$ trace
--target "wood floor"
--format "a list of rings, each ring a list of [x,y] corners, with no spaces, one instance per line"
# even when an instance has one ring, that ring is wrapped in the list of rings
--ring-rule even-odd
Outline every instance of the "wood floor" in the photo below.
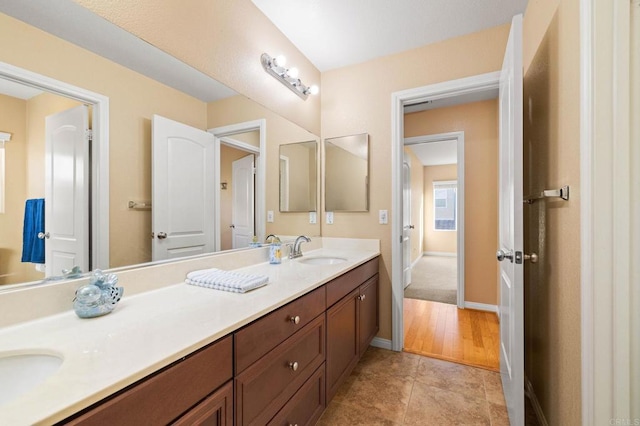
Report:
[[[456,305],[413,299],[404,298],[404,350],[408,352],[479,367],[499,372],[499,326],[498,319],[495,313],[466,309],[458,309]]]

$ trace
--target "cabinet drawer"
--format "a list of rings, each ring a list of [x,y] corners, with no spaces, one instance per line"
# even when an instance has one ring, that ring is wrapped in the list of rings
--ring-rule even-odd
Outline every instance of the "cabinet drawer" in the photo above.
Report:
[[[324,410],[325,406],[325,396],[324,363],[320,368],[315,372],[282,409],[268,424],[270,426],[287,426],[294,425],[303,426],[307,425],[311,426],[315,424]]]
[[[378,273],[379,261],[377,257],[329,282],[326,286],[326,306],[329,307],[344,297],[374,275]]]
[[[236,374],[242,372],[250,365],[279,344],[301,329],[313,319],[325,311],[325,304],[326,296],[324,286],[302,297],[257,320],[234,334],[236,352],[235,357]]]
[[[228,383],[208,397],[203,401],[173,423],[172,426],[191,426],[196,425],[219,426],[229,426],[233,425],[233,381],[229,381]]]
[[[66,424],[97,425],[120,425],[167,424],[177,418],[223,384],[232,378],[232,338],[229,336],[193,354],[149,378],[138,383],[93,408]]]
[[[236,378],[236,424],[241,425],[264,425],[274,416],[323,362],[325,357],[325,318],[322,314],[272,351],[248,368]]]

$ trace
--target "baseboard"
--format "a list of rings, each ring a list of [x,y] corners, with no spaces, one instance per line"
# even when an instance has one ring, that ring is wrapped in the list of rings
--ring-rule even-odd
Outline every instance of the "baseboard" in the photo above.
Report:
[[[465,301],[464,303],[464,307],[466,308],[484,311],[493,312],[497,314],[499,313],[498,305],[494,305],[474,302]]]
[[[423,251],[423,256],[431,256],[450,257],[457,257],[457,253],[445,252],[437,252],[425,251],[424,253]]]
[[[547,422],[541,407],[535,393],[532,384],[525,374],[524,380],[525,378],[525,394],[530,400],[534,410],[538,423],[542,426],[548,426],[548,422]]]
[[[374,337],[370,345],[374,347],[390,350],[392,349],[392,344],[391,340],[385,339],[378,337]]]
[[[422,258],[422,256],[419,256],[416,260],[412,262],[411,267],[412,269],[419,263]]]

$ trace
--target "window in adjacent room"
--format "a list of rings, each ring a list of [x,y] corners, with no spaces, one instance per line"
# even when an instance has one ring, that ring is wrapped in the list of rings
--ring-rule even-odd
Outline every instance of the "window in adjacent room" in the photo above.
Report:
[[[457,181],[435,181],[433,185],[434,223],[434,229],[442,231],[457,231]]]

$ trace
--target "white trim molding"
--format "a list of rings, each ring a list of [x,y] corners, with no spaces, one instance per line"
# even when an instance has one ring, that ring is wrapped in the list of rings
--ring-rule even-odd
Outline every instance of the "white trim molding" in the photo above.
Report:
[[[370,344],[370,346],[390,350],[392,349],[392,344],[391,340],[385,339],[378,337],[374,337],[374,338]]]
[[[526,397],[528,397],[530,401],[539,424],[542,426],[549,426],[545,416],[538,399],[536,395],[533,387],[527,376],[525,374],[525,393]]]
[[[439,252],[425,251],[424,253],[423,251],[423,256],[427,256],[446,257],[456,257],[457,255],[457,253],[445,252]]]
[[[604,424],[633,424],[640,419],[639,337],[638,310],[638,272],[635,262],[639,255],[638,228],[638,209],[640,186],[638,179],[638,141],[632,141],[631,98],[631,7],[639,7],[639,3],[626,0],[581,0],[581,102],[580,158],[581,168],[581,286],[582,424],[588,426]]]
[[[497,314],[499,314],[499,309],[497,305],[486,304],[482,303],[466,301],[464,303],[464,308],[472,309],[477,310],[496,313]]]
[[[465,94],[497,89],[499,85],[500,72],[489,73],[425,86],[391,93],[391,101],[392,187],[392,244],[392,273],[391,277],[392,297],[392,350],[401,351],[404,343],[403,326],[403,300],[404,296],[402,262],[402,198],[403,194],[402,177],[404,138],[404,106],[422,102]]]

